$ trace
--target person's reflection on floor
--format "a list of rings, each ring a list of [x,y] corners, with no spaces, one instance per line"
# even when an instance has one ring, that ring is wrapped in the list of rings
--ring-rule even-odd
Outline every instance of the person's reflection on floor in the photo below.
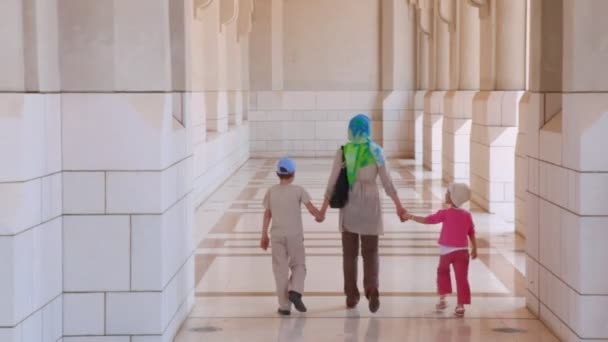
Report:
[[[306,318],[282,318],[280,324],[277,338],[277,342],[297,342],[304,341],[303,332],[306,322]]]
[[[358,342],[359,338],[359,334],[360,316],[358,310],[354,309],[348,311],[348,317],[344,321],[344,342]]]
[[[442,320],[442,325],[436,329],[435,342],[467,342],[472,341],[471,335],[472,331],[470,326],[463,320]]]
[[[369,321],[365,338],[365,342],[376,342],[380,341],[380,327],[381,323],[379,319],[372,317]]]

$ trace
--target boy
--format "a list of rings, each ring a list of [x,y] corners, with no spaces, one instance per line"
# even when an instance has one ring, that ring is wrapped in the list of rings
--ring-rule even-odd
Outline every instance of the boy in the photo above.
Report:
[[[277,165],[277,175],[280,179],[280,183],[268,189],[264,198],[264,205],[265,209],[262,234],[260,245],[262,249],[266,250],[272,240],[272,253],[273,269],[276,285],[279,304],[278,314],[285,316],[290,315],[291,302],[299,312],[307,311],[302,299],[305,278],[306,274],[302,216],[301,211],[302,202],[318,222],[322,219],[321,214],[311,202],[310,196],[306,190],[299,186],[293,184],[296,166],[294,161],[288,158],[282,158]],[[268,228],[272,220],[271,238],[268,237]]]
[[[446,295],[452,293],[452,287],[450,273],[450,264],[454,269],[457,288],[457,305],[454,312],[457,317],[463,317],[465,313],[464,305],[471,304],[471,293],[468,279],[469,257],[473,259],[477,258],[477,248],[474,225],[471,214],[460,206],[470,200],[470,189],[466,184],[458,183],[451,183],[446,191],[445,200],[448,208],[440,210],[434,214],[424,217],[407,214],[402,217],[402,221],[410,219],[423,224],[433,224],[442,223],[442,227],[439,240],[440,258],[437,274],[437,279],[439,302],[436,306],[437,310],[443,310],[447,309]],[[470,239],[471,253],[469,253],[469,244],[466,238]]]

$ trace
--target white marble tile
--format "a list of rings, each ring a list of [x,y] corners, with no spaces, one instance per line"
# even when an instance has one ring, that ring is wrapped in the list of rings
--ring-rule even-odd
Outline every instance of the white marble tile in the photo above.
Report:
[[[62,342],[130,342],[130,336],[82,336],[80,337],[64,337]]]
[[[63,244],[64,248],[64,291],[123,291],[130,289],[130,268],[129,264],[130,254],[130,221],[128,216],[66,216],[64,220]]]
[[[64,316],[63,329],[64,335],[68,336],[99,335],[104,335],[105,331],[105,298],[106,294],[102,293],[67,293],[63,295],[63,318]]]
[[[49,304],[43,309],[42,315],[42,335],[43,337],[42,342],[56,342],[62,337],[64,333],[63,326],[63,314],[64,310],[63,305],[63,295],[57,297],[54,301]]]
[[[162,172],[151,171],[149,172],[107,172],[107,179],[106,193],[107,213],[132,214],[145,214],[160,213],[164,211],[163,204],[162,181]]]
[[[271,258],[267,255],[253,258],[251,257],[223,256],[216,259],[201,282],[197,287],[197,291],[224,292],[255,292],[274,291],[274,279],[272,273],[272,267]],[[417,256],[380,256],[382,273],[380,274],[382,291],[391,292],[426,292],[434,288],[436,277],[437,257]],[[307,257],[307,284],[306,291],[317,292],[329,291],[334,292],[342,292],[342,283],[338,281],[334,282],[328,282],[324,280],[327,273],[341,270],[341,256],[311,256]],[[472,262],[470,273],[472,291],[477,292],[508,293],[508,291],[500,281],[480,262]],[[227,274],[223,270],[228,267],[233,268],[238,267],[240,271]],[[416,274],[415,279],[410,276]],[[403,266],[407,264],[407,269]],[[255,278],[252,273],[256,274]]]
[[[198,341],[204,336],[205,340],[209,342],[239,340],[243,332],[247,332],[247,340],[252,341],[308,342],[317,341],[340,342],[344,341],[393,342],[415,340],[451,341],[451,337],[458,336],[459,340],[474,341],[494,340],[503,341],[515,340],[524,342],[547,341],[558,341],[540,322],[533,320],[462,320],[404,319],[360,318],[355,316],[347,319],[299,318],[287,319],[267,318],[226,320],[216,319],[191,319],[187,321],[182,331],[176,338],[176,342],[191,342]],[[510,328],[524,330],[507,338],[495,329]],[[204,328],[219,329],[213,333],[199,332],[194,328]]]
[[[57,173],[42,179],[42,215],[41,219],[43,222],[62,215],[63,211],[62,194],[63,194],[62,181],[62,173]]]
[[[108,293],[106,296],[106,325],[107,333],[111,335],[129,335],[133,334],[148,335],[161,334],[164,327],[162,325],[161,300],[161,292],[132,292],[128,293]]]
[[[42,315],[41,311],[37,311],[25,319],[21,324],[21,330],[22,334],[21,339],[24,342],[37,342],[42,340]]]
[[[0,306],[0,324],[3,326],[12,326],[16,320],[14,312],[15,310],[15,302],[14,293],[15,289],[14,282],[15,272],[14,268],[15,260],[14,252],[15,244],[13,237],[0,237],[0,274],[5,275],[0,278],[0,302],[4,303],[4,305]],[[14,332],[4,331],[5,337]]]
[[[106,175],[102,172],[63,172],[63,197],[64,213],[69,214],[100,214],[105,212],[106,208]]]
[[[6,183],[0,184],[0,234],[15,234],[40,224],[42,219],[42,206],[41,199],[42,193],[41,178],[23,183]]]

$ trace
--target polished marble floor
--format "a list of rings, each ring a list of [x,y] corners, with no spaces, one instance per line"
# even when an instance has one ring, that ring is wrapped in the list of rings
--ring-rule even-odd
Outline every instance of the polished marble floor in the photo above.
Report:
[[[442,341],[554,341],[558,340],[525,307],[525,272],[524,241],[512,233],[514,224],[472,208],[478,234],[479,258],[471,263],[470,276],[474,302],[467,308],[466,319],[452,317],[452,307],[442,314],[435,311],[435,276],[438,253],[436,243],[439,227],[399,222],[390,199],[382,197],[386,232],[380,239],[381,271],[381,309],[375,314],[370,313],[364,299],[356,310],[345,310],[342,290],[340,238],[337,228],[337,211],[330,211],[325,222],[318,224],[309,215],[304,218],[308,273],[304,298],[310,312],[303,314],[294,312],[290,318],[277,317],[270,252],[262,251],[258,246],[262,220],[262,198],[266,189],[277,181],[274,172],[274,160],[250,160],[196,211],[195,239],[198,243],[196,254],[196,305],[175,340],[179,342],[202,341],[208,342],[223,341]],[[445,189],[442,182],[408,160],[392,160],[391,173],[405,207],[411,212],[419,214],[429,213],[441,207]],[[321,202],[330,167],[330,160],[316,159],[297,159],[298,169],[295,182],[308,189],[317,204]]]

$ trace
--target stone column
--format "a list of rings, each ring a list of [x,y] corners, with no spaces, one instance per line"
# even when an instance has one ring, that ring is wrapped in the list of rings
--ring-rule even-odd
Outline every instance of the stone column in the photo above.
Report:
[[[424,7],[424,1],[419,1],[414,5],[416,9],[417,33],[417,46],[416,67],[417,73],[416,77],[417,81],[416,90],[414,97],[415,152],[415,160],[417,165],[423,165],[424,119],[424,111],[425,97],[429,88],[429,82],[430,72],[429,68],[430,60],[431,28],[432,19],[429,8]]]
[[[525,87],[526,13],[526,0],[487,0],[470,2],[480,5],[481,35],[480,61],[481,65],[481,91],[475,95],[473,106],[470,176],[473,201],[490,212],[499,214],[507,218],[513,218],[514,202],[515,149],[518,127],[519,103]]]
[[[63,336],[62,305],[63,300],[62,257],[62,247],[61,102],[59,91],[59,68],[57,44],[57,10],[52,1],[26,1],[8,0],[0,2],[0,39],[2,46],[0,59],[0,340],[9,342],[31,340],[36,336],[44,336],[46,341],[56,341]]]
[[[189,69],[185,64],[185,19],[193,20],[192,8],[179,1],[153,0],[121,1],[63,0],[58,2],[60,59],[63,160],[63,333],[65,341],[74,341],[83,336],[98,340],[115,339],[101,336],[121,336],[134,342],[171,340],[193,305],[194,297],[194,265],[192,235],[192,149],[190,109],[197,107],[183,104],[188,94],[184,74]]]
[[[433,26],[431,56],[431,82],[430,91],[425,95],[424,118],[424,160],[423,165],[428,169],[439,175],[441,172],[441,161],[442,131],[444,108],[444,98],[449,86],[449,40],[450,40],[447,20],[442,16],[447,4],[447,0],[435,0],[433,6]]]
[[[539,0],[532,2],[532,14],[530,94],[525,105],[528,118],[526,137],[529,169],[526,230],[527,246],[528,307],[534,312],[564,341],[601,340],[608,339],[608,278],[606,271],[608,228],[608,154],[604,151],[608,145],[608,85],[607,68],[608,54],[604,46],[608,24],[604,19],[608,6],[605,1]]]
[[[416,49],[411,48],[415,45],[417,29],[415,19],[415,7],[409,5],[406,1],[396,0],[387,0],[381,2],[381,13],[382,17],[381,24],[381,78],[382,92],[378,92],[378,97],[380,97],[382,113],[381,120],[381,140],[386,156],[396,158],[414,158],[415,142],[416,137],[414,115],[414,103],[415,73]],[[351,96],[355,99],[362,96],[354,92]]]
[[[466,0],[454,0],[453,17],[451,26],[451,47],[450,51],[451,77],[450,81],[452,90],[446,94],[444,106],[445,110],[443,122],[443,160],[442,164],[443,178],[446,182],[462,182],[469,183],[470,139],[472,119],[472,110],[473,98],[479,89],[479,65],[480,27],[478,11]]]

